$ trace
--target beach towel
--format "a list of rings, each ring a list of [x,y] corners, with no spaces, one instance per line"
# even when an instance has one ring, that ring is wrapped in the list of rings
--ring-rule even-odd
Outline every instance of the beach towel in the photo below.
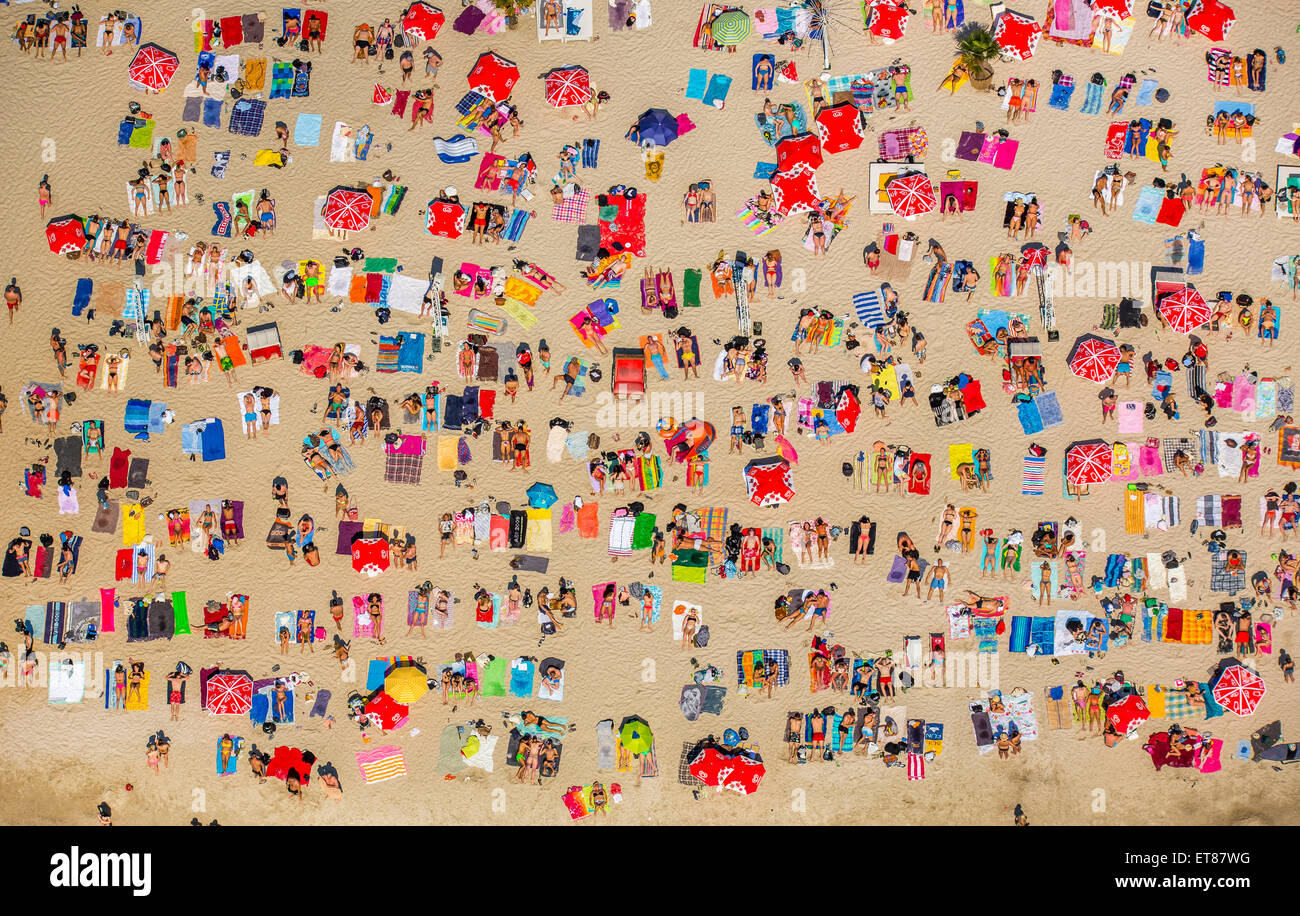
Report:
[[[700,68],[691,68],[688,72],[688,79],[684,97],[703,102],[708,80],[708,70]]]

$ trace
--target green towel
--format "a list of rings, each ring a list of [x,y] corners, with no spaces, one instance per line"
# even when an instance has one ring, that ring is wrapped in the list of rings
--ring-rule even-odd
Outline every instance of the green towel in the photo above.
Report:
[[[698,269],[688,268],[684,270],[683,285],[683,307],[701,307],[700,292],[700,285],[703,273]]]
[[[174,591],[171,595],[175,618],[174,635],[190,635],[191,631],[188,616],[186,591]]]
[[[129,142],[129,147],[139,149],[151,149],[155,124],[154,120],[147,120],[143,126],[137,127],[133,130]]]
[[[506,684],[507,662],[504,657],[498,657],[479,665],[480,689],[480,695],[484,697],[498,697],[506,695]]]
[[[657,519],[656,515],[648,512],[642,512],[635,518],[632,549],[637,550],[649,548],[652,544],[653,532]]]
[[[365,272],[370,273],[391,273],[395,271],[397,264],[397,258],[366,257],[365,262]]]

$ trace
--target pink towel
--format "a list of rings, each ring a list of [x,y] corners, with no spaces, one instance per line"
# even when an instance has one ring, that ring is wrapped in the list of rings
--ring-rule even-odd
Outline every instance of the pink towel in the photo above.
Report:
[[[1019,141],[1007,140],[997,146],[992,164],[997,168],[1005,170],[1009,170],[1013,167],[1018,150]]]
[[[101,619],[100,632],[115,632],[115,588],[101,588]]]
[[[400,90],[396,92],[395,100],[391,110],[392,114],[399,117],[404,117],[410,95],[410,90]]]
[[[1213,396],[1217,407],[1225,409],[1230,409],[1233,399],[1234,384],[1230,382],[1226,383],[1221,383],[1216,386]]]
[[[1117,406],[1118,432],[1125,434],[1142,434],[1144,418],[1143,410],[1144,406],[1142,401],[1122,401]]]
[[[1163,461],[1158,447],[1143,445],[1140,450],[1140,466],[1144,476],[1157,476],[1164,472]]]
[[[1252,408],[1254,403],[1255,386],[1249,376],[1240,373],[1236,378],[1233,388],[1231,409],[1235,411],[1242,411]]]

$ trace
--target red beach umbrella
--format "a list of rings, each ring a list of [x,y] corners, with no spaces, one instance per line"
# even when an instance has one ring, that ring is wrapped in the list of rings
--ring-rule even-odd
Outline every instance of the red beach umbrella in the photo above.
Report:
[[[1067,448],[1066,459],[1066,476],[1069,483],[1080,486],[1109,481],[1112,475],[1112,446],[1101,440],[1090,440],[1085,442],[1076,442]]]
[[[1078,338],[1068,360],[1068,366],[1071,373],[1076,376],[1100,384],[1105,382],[1112,377],[1120,360],[1120,350],[1116,344],[1096,335],[1089,334]]]
[[[1093,9],[1095,14],[1106,14],[1121,22],[1131,16],[1131,5],[1130,0],[1094,0]]]
[[[498,102],[502,102],[509,97],[513,88],[520,78],[519,70],[515,63],[492,51],[482,53],[467,77],[470,89],[481,93]]]
[[[868,28],[870,32],[878,37],[892,41],[900,39],[905,35],[908,18],[908,12],[905,6],[895,3],[891,0],[884,0],[884,2],[877,2],[872,5]]]
[[[440,29],[445,23],[445,15],[438,9],[425,2],[416,2],[409,5],[402,15],[401,26],[404,33],[415,41],[432,41],[437,35]]]
[[[455,239],[460,237],[464,230],[467,212],[463,205],[446,201],[431,201],[426,210],[426,231],[433,235],[449,239]]]
[[[909,217],[931,212],[937,209],[938,203],[933,185],[926,174],[919,171],[900,175],[890,180],[885,188],[891,206],[896,214],[903,217]]]
[[[1162,297],[1158,309],[1159,313],[1176,333],[1186,334],[1207,323],[1211,317],[1211,310],[1200,293],[1194,287],[1188,286]]]
[[[578,66],[568,66],[553,69],[545,75],[545,100],[551,106],[557,108],[580,105],[590,100],[592,96],[589,74],[586,69]]]
[[[1195,0],[1186,19],[1188,28],[1215,42],[1224,41],[1235,20],[1235,14],[1231,7],[1217,0]]]
[[[1129,735],[1151,716],[1148,708],[1140,696],[1130,695],[1121,700],[1112,704],[1106,710],[1107,717],[1119,735]]]
[[[819,136],[812,133],[802,133],[784,138],[776,144],[775,149],[777,156],[777,171],[781,172],[788,171],[800,165],[805,165],[811,169],[816,169],[824,162]]]
[[[1226,668],[1221,672],[1212,689],[1213,697],[1221,706],[1239,716],[1247,716],[1253,713],[1266,692],[1265,683],[1261,676],[1252,669],[1240,664],[1236,664]]]
[[[993,37],[1004,53],[1021,61],[1027,60],[1033,56],[1043,31],[1041,26],[1032,16],[1008,10],[1000,14],[994,26]]]
[[[794,496],[792,471],[788,461],[778,456],[755,460],[748,463],[744,472],[747,493],[752,503],[758,506],[778,506],[789,502]]]
[[[733,790],[745,796],[756,791],[765,773],[765,767],[760,759],[744,754],[727,754],[713,746],[699,751],[688,764],[689,772],[706,785]]]
[[[843,102],[836,105],[825,107],[816,115],[817,130],[823,152],[835,153],[857,149],[864,142],[864,136],[859,109],[851,102]]]
[[[45,230],[48,244],[51,252],[57,254],[66,254],[70,252],[82,250],[86,243],[85,227],[80,217],[73,215],[50,219]]]
[[[335,230],[358,231],[365,229],[369,225],[373,199],[367,192],[343,187],[332,189],[327,198],[323,213],[323,219],[328,227]]]
[[[388,731],[401,727],[409,718],[409,705],[399,703],[388,694],[382,690],[366,703],[364,710],[366,714],[372,716],[383,731]]]
[[[374,538],[359,538],[352,543],[352,567],[354,571],[373,577],[390,567],[389,545],[387,539],[380,537]]]
[[[179,59],[176,54],[153,43],[147,43],[140,46],[128,67],[128,77],[134,85],[149,91],[160,92],[166,89],[179,67]]]
[[[770,179],[776,210],[785,215],[801,212],[818,210],[819,206],[819,199],[816,182],[815,170],[805,165],[799,165],[787,172],[778,172]]]
[[[218,715],[247,715],[251,708],[252,680],[250,676],[242,672],[224,671],[212,676],[206,681],[206,711]]]

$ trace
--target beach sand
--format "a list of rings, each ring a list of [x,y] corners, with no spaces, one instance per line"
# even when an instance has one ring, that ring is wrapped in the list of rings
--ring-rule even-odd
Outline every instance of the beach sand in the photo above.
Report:
[[[1255,659],[1270,688],[1254,717],[1197,722],[1225,741],[1223,772],[1154,771],[1140,739],[1109,749],[1086,731],[1047,731],[1044,687],[1071,683],[1085,659],[1045,660],[999,651],[1000,688],[1033,690],[1042,734],[1011,761],[976,754],[967,709],[978,688],[915,688],[899,699],[909,714],[945,724],[945,745],[920,782],[859,756],[788,766],[782,740],[786,711],[843,704],[843,695],[807,693],[807,626],[786,630],[772,619],[772,598],[789,588],[837,586],[829,630],[852,653],[902,652],[902,637],[946,630],[942,605],[924,605],[884,582],[896,530],[909,531],[927,558],[945,502],[977,507],[980,527],[1030,532],[1038,521],[1078,518],[1094,552],[1191,551],[1189,607],[1216,607],[1202,533],[1188,534],[1196,495],[1244,491],[1216,475],[1158,480],[1183,499],[1183,526],[1151,539],[1125,535],[1119,482],[1078,503],[1061,498],[1060,459],[1069,441],[1101,435],[1095,385],[1066,373],[1065,353],[1119,295],[1055,299],[1060,342],[1043,341],[1049,386],[1058,393],[1067,423],[1031,438],[1048,448],[1046,496],[1020,497],[1020,463],[1027,445],[995,365],[974,353],[962,329],[980,307],[1013,307],[1036,316],[1036,297],[996,301],[987,294],[987,258],[1008,247],[999,200],[1007,190],[1038,194],[1049,246],[1075,211],[1096,230],[1074,249],[1078,262],[1163,263],[1169,228],[1131,221],[1132,196],[1114,217],[1093,213],[1087,196],[1111,117],[1078,114],[1088,75],[1152,71],[1173,98],[1139,114],[1173,117],[1179,130],[1169,178],[1220,162],[1263,170],[1270,184],[1300,76],[1270,59],[1268,92],[1257,97],[1257,160],[1243,163],[1241,146],[1218,146],[1202,127],[1216,96],[1205,76],[1204,38],[1148,43],[1144,18],[1122,57],[1042,42],[1032,61],[995,64],[995,85],[1014,75],[1039,81],[1039,108],[1028,124],[1010,125],[1021,151],[1013,171],[945,159],[961,130],[1005,124],[995,95],[934,90],[955,56],[951,36],[931,34],[922,15],[896,45],[871,46],[847,24],[834,34],[835,73],[905,62],[912,67],[912,113],[875,113],[863,149],[827,157],[817,176],[822,193],[864,193],[879,131],[916,122],[928,130],[931,178],[953,167],[979,182],[979,208],[960,222],[890,220],[979,265],[985,280],[973,301],[922,302],[926,264],[893,285],[930,346],[920,386],[963,371],[981,380],[989,409],[959,425],[937,429],[925,407],[890,407],[888,428],[864,414],[858,433],[823,444],[800,438],[794,501],[774,510],[748,504],[741,469],[756,454],[726,455],[729,408],[789,390],[790,331],[801,305],[851,313],[851,295],[869,286],[861,255],[884,221],[859,201],[827,257],[813,260],[790,223],[756,239],[731,214],[760,187],[753,165],[775,159],[753,126],[763,98],[746,88],[751,53],[769,49],[754,36],[734,55],[691,48],[699,4],[658,2],[648,31],[610,33],[598,2],[596,42],[538,44],[530,18],[517,31],[466,38],[446,28],[434,44],[444,57],[433,123],[415,132],[370,99],[375,81],[397,88],[398,68],[351,63],[349,34],[363,14],[334,3],[324,55],[314,55],[310,98],[272,102],[261,140],[201,127],[191,198],[268,187],[278,202],[275,236],[247,243],[264,265],[338,254],[342,242],[311,239],[312,201],[336,185],[370,180],[389,168],[410,188],[400,212],[346,241],[423,277],[431,257],[503,264],[524,256],[560,277],[568,292],[540,300],[536,327],[504,338],[550,341],[555,368],[581,348],[564,323],[591,299],[573,258],[575,225],[552,222],[545,191],[560,145],[591,135],[603,139],[599,169],[578,172],[593,193],[624,182],[648,195],[647,258],[633,267],[706,268],[718,252],[782,250],[786,282],[781,298],[753,303],[772,353],[768,386],[649,380],[650,391],[702,392],[704,417],[720,427],[705,494],[686,491],[684,467],[665,465],[665,486],[652,494],[601,497],[599,539],[556,534],[549,573],[519,576],[534,592],[564,576],[577,581],[579,616],[539,648],[531,608],[517,627],[480,631],[471,620],[473,585],[503,590],[510,553],[436,555],[438,515],[489,500],[521,504],[532,480],[554,483],[561,500],[591,496],[582,464],[547,462],[542,441],[555,415],[628,446],[638,429],[597,428],[593,393],[557,406],[548,377],[497,416],[526,419],[536,434],[532,474],[509,473],[491,463],[487,438],[472,442],[471,489],[457,488],[429,457],[419,489],[383,483],[379,438],[351,449],[358,470],[343,480],[364,516],[404,526],[419,538],[421,568],[363,580],[329,550],[316,569],[264,548],[273,475],[289,478],[292,513],[313,515],[321,543],[334,543],[333,499],[299,461],[299,440],[322,422],[327,386],[280,360],[239,369],[239,386],[269,385],[282,395],[282,421],[269,437],[243,441],[231,391],[222,378],[167,390],[140,349],[123,393],[91,392],[63,411],[65,422],[104,417],[107,442],[151,459],[148,531],[161,543],[167,532],[157,513],[203,493],[244,499],[247,540],[217,562],[174,548],[168,589],[187,591],[192,622],[206,600],[246,591],[253,605],[245,642],[188,638],[126,645],[123,623],[90,647],[105,659],[144,658],[153,674],[150,712],[108,713],[96,698],[68,708],[47,705],[45,688],[0,690],[0,821],[25,824],[90,824],[96,802],[108,800],[118,824],[185,824],[193,817],[229,824],[568,823],[563,791],[597,777],[624,790],[610,821],[645,824],[1010,824],[1018,802],[1034,824],[1293,824],[1298,804],[1283,792],[1294,775],[1228,758],[1238,741],[1275,717],[1294,728],[1297,697],[1268,655]],[[127,86],[125,51],[48,63],[6,47],[0,110],[7,113],[4,276],[17,275],[26,299],[0,350],[0,380],[10,405],[0,446],[0,475],[15,488],[26,465],[51,453],[24,440],[38,432],[21,413],[20,386],[54,377],[47,336],[57,325],[69,342],[119,349],[103,315],[89,325],[68,315],[76,278],[129,279],[129,271],[50,255],[34,195],[42,173],[50,173],[56,214],[128,215],[124,186],[144,152],[114,145],[117,123],[135,99],[174,137],[195,58],[189,24],[179,10],[157,1],[136,3],[148,39],[179,52],[182,70],[165,94],[145,97]],[[327,606],[331,587],[347,598],[378,589],[388,604],[387,647],[354,641],[359,673],[375,654],[408,653],[439,665],[460,650],[503,657],[556,655],[567,662],[564,701],[489,699],[454,712],[433,693],[417,703],[405,728],[365,744],[343,714],[350,689],[326,650],[283,658],[274,644],[273,612],[314,607],[332,635]],[[878,550],[866,566],[854,566],[840,537],[833,568],[679,585],[641,552],[611,565],[605,545],[609,509],[639,498],[664,521],[672,504],[729,506],[732,520],[767,526],[822,515],[843,526],[865,512],[879,524]],[[518,62],[522,133],[502,148],[539,162],[537,213],[515,251],[434,239],[422,231],[422,204],[450,183],[471,201],[475,165],[445,166],[432,155],[432,137],[454,135],[453,112],[476,54],[489,48]],[[204,714],[193,679],[179,724],[170,722],[162,682],[177,660],[249,670],[255,678],[299,670],[333,693],[331,731],[299,701],[297,723],[268,740],[243,719]],[[91,596],[112,583],[117,536],[90,533],[96,480],[81,479],[79,516],[58,516],[52,479],[38,502],[15,490],[0,510],[0,531],[76,531],[87,536],[73,581],[0,579],[0,601],[14,618],[29,604]],[[1272,259],[1295,251],[1295,224],[1234,214],[1206,217],[1204,293],[1225,289],[1289,301],[1268,275]],[[228,730],[267,750],[287,743],[339,768],[344,799],[328,803],[313,783],[299,805],[276,783],[214,774],[214,743]],[[681,650],[666,619],[649,635],[624,608],[612,629],[592,621],[589,586],[612,579],[662,584],[666,599],[701,603],[712,638],[707,649]],[[674,774],[681,744],[743,725],[768,762],[756,795],[693,793]],[[428,328],[406,313],[379,329],[369,306],[349,304],[334,314],[325,305],[279,305],[268,315],[242,314],[242,325],[275,319],[286,349],[355,341],[373,367],[376,333]],[[574,722],[559,775],[539,788],[513,782],[499,713],[524,707]],[[935,454],[936,485],[928,498],[855,492],[839,467],[876,439]],[[1087,663],[1089,680],[1121,669],[1139,685],[1203,676],[1218,659],[1212,647],[1133,642]],[[633,282],[618,292],[622,324],[611,346],[686,323],[699,335],[706,367],[734,328],[733,303],[711,298],[705,283],[703,308],[669,322],[640,314]],[[655,730],[660,776],[643,780],[596,770],[596,722],[641,714]],[[480,716],[502,737],[494,772],[445,782],[436,757],[442,727]],[[612,99],[592,125],[546,107],[538,74],[562,63],[584,64]],[[638,149],[621,137],[640,112],[654,105],[689,114],[699,128],[668,147],[662,181],[646,181]],[[400,617],[408,590],[427,578],[461,596],[453,630],[407,639]],[[1211,371],[1291,374],[1290,315],[1276,350],[1261,351],[1255,338],[1211,339]],[[736,650],[788,648],[792,680],[771,699],[735,695]],[[302,112],[324,114],[323,146],[295,149],[284,171],[252,166],[275,121]],[[676,704],[694,659],[724,669],[725,712],[687,723]],[[355,396],[372,388],[392,403],[434,380],[459,389],[450,347],[417,377],[371,373],[350,383]],[[952,441],[992,448],[995,478],[988,493],[961,494],[943,470]],[[1240,53],[1274,44],[1293,2],[1264,9],[1241,3],[1227,46]],[[227,427],[227,460],[193,464],[179,451],[180,424],[216,414]],[[126,397],[165,399],[178,423],[146,445],[121,431]],[[950,557],[951,596],[965,587],[1011,595],[1011,613],[1036,613],[1026,580],[995,588],[979,580],[976,555]],[[328,162],[328,126],[339,120],[375,130],[370,162]],[[402,747],[410,774],[375,786],[361,783],[354,754],[388,744]],[[682,98],[690,66],[728,73],[736,80],[723,111]],[[683,225],[681,202],[687,183],[713,178],[720,206],[716,224]],[[859,380],[857,353],[834,347],[805,358],[809,379]],[[208,240],[211,207],[195,203],[143,222]],[[1273,570],[1253,507],[1230,544],[1248,549],[1250,569]],[[156,776],[144,766],[144,740],[160,727],[172,738],[170,768]],[[1161,357],[1183,355],[1183,338],[1149,330],[1122,338]],[[1079,82],[1071,112],[1047,108],[1054,67]],[[1199,427],[1200,411],[1183,396],[1183,421],[1149,420],[1145,435],[1173,435]],[[1291,478],[1268,453],[1251,495]],[[801,78],[817,75],[819,48],[794,54]],[[234,152],[224,181],[208,174],[215,148]],[[1294,649],[1291,614],[1275,628],[1274,646]],[[466,303],[452,295],[452,340],[462,337]],[[1121,161],[1146,185],[1159,165]],[[805,101],[802,87],[777,85],[771,98]],[[1220,411],[1222,428],[1266,431]],[[5,9],[7,26],[34,7]]]

